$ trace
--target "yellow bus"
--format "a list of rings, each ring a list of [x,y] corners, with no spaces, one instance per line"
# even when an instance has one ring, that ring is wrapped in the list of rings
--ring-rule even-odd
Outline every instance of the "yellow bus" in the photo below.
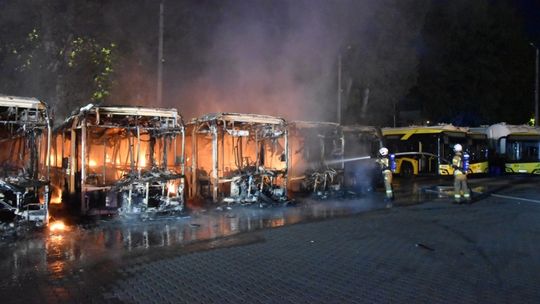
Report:
[[[489,141],[487,136],[485,133],[477,132],[470,130],[467,135],[468,140],[467,141],[466,152],[470,155],[469,162],[469,167],[468,172],[474,174],[487,174],[489,170],[489,154]]]
[[[526,125],[511,125],[503,123],[498,123],[485,128],[485,132],[490,142],[491,147],[495,153],[495,165],[509,174],[517,174],[521,173],[528,174],[540,174],[540,127],[534,127]]]
[[[470,133],[468,128],[455,126],[448,124],[443,124],[435,126],[416,126],[393,128],[383,128],[382,131],[385,144],[396,157],[396,173],[405,176],[413,176],[425,174],[442,175],[453,175],[453,170],[450,164],[453,153],[453,146],[459,143],[464,147],[464,151],[470,155],[469,173],[487,173],[488,169],[487,150],[487,138],[481,134]]]

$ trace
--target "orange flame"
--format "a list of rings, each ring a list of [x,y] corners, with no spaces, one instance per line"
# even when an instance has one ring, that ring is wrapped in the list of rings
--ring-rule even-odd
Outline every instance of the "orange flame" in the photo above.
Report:
[[[50,224],[49,227],[50,232],[58,232],[65,231],[67,230],[67,226],[61,221],[55,221]]]
[[[52,192],[50,203],[53,204],[61,204],[62,202],[62,191],[60,188],[56,188],[56,186]]]
[[[89,166],[91,167],[95,167],[97,166],[97,162],[93,159],[90,159],[89,162]]]
[[[177,192],[177,186],[175,182],[173,181],[169,181],[167,184],[167,188],[169,196],[170,195],[175,195]]]

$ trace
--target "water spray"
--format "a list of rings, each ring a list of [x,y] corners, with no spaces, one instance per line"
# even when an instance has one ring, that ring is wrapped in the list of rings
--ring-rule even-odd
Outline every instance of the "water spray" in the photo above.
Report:
[[[427,156],[437,158],[443,161],[447,162],[449,161],[442,157],[440,157],[432,153],[422,152],[397,152],[399,153],[394,153],[392,154],[396,156],[394,157],[412,155],[423,156]],[[350,158],[333,160],[325,162],[328,165],[343,163],[361,160],[371,159],[375,158],[371,156],[360,156],[358,157],[354,157]]]
[[[359,156],[361,157],[356,157],[343,159],[333,160],[325,162],[325,163],[329,165],[342,163],[360,160],[370,159],[373,157],[369,156]]]

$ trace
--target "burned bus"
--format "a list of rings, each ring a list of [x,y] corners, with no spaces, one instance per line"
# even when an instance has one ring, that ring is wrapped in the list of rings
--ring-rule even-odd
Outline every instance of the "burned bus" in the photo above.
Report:
[[[357,193],[365,193],[371,191],[380,181],[381,175],[379,166],[374,161],[377,155],[378,151],[382,146],[382,137],[381,130],[373,126],[357,125],[346,125],[342,127],[344,139],[344,189]]]
[[[0,139],[3,148],[0,152],[0,208],[10,210],[22,220],[30,221],[45,225],[48,221],[49,181],[49,168],[50,144],[51,138],[49,112],[46,104],[34,98],[15,97],[0,95]]]
[[[192,199],[200,198],[217,203],[233,203],[248,204],[253,203],[268,204],[285,202],[289,160],[288,153],[288,135],[285,119],[265,115],[228,113],[217,113],[202,116],[194,119],[186,125],[186,139],[188,143],[186,151],[186,166],[190,170],[186,173],[189,185],[188,197]]]
[[[289,181],[289,191],[300,193],[314,193],[318,195],[327,195],[329,192],[341,190],[343,183],[343,173],[344,165],[343,161],[344,149],[344,139],[342,129],[339,124],[330,122],[296,121],[288,123],[289,137],[290,158]]]
[[[52,147],[52,181],[55,188],[55,201],[61,201],[64,206],[83,215],[114,214],[144,216],[182,211],[184,207],[184,167],[183,158],[185,138],[182,120],[176,109],[149,108],[130,106],[96,106],[89,104],[67,118],[62,125],[55,129]]]

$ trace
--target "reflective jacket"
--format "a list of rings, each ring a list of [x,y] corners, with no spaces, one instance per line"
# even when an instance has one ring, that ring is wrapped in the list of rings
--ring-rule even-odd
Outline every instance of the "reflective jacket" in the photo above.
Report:
[[[463,174],[464,170],[463,169],[463,163],[462,154],[459,152],[457,152],[452,159],[452,167],[454,170],[454,174]]]
[[[390,165],[390,161],[388,156],[379,156],[376,161],[380,166],[381,167],[381,171],[383,172],[387,170],[391,170]]]

